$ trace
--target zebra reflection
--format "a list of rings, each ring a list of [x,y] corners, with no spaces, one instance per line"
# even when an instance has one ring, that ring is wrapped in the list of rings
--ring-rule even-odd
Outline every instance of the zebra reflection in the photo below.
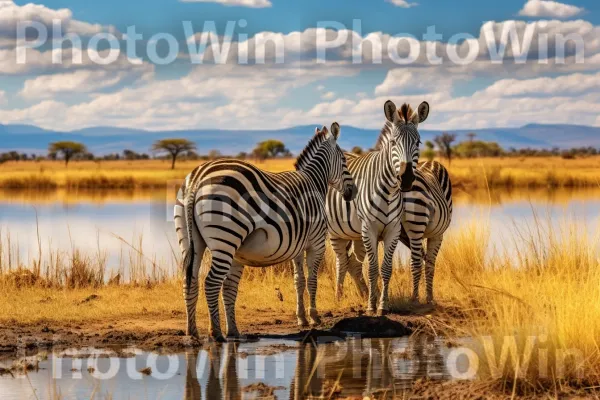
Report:
[[[187,367],[186,368],[186,378],[184,394],[184,400],[202,400],[202,390],[200,381],[199,372],[203,375],[207,375],[206,390],[204,398],[208,400],[216,399],[237,400],[243,398],[237,371],[238,343],[228,343],[222,346],[211,345],[206,351],[199,352],[195,351],[191,351],[186,354]],[[222,382],[220,375],[222,370],[223,375]],[[204,363],[204,365],[198,365],[199,361]]]

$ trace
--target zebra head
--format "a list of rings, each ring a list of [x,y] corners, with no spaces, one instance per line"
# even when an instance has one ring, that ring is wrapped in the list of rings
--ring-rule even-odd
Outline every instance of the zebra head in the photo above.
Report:
[[[398,110],[393,102],[388,100],[384,106],[385,115],[388,122],[389,136],[388,144],[393,168],[399,180],[400,188],[403,192],[411,191],[415,178],[416,170],[419,159],[420,152],[419,147],[421,143],[418,125],[427,119],[429,112],[429,104],[426,102],[421,103],[416,113],[409,104],[405,104]]]
[[[326,139],[324,145],[329,146],[329,160],[330,164],[329,185],[340,193],[341,193],[345,201],[350,201],[354,200],[357,194],[357,189],[354,180],[347,167],[347,163],[344,153],[339,146],[337,142],[341,129],[339,123],[335,122],[331,125],[331,131],[330,133],[324,125],[320,131],[317,127],[316,134],[320,134],[325,135]]]

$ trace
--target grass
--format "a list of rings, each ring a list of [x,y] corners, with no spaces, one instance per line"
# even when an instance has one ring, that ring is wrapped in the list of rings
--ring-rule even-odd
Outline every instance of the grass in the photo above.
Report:
[[[199,162],[195,161],[181,161],[176,164],[176,169],[170,170],[170,162],[161,160],[123,161],[91,161],[71,162],[67,168],[61,161],[42,161],[10,162],[0,165],[0,189],[58,189],[69,190],[100,189],[137,189],[160,188],[167,186],[177,186],[181,181]],[[565,188],[596,187],[600,186],[600,156],[569,160],[558,157],[455,159],[449,168],[454,184],[458,187],[470,188]],[[293,159],[275,159],[257,163],[260,167],[270,171],[277,172],[293,169]]]
[[[435,291],[438,305],[430,320],[443,316],[443,323],[437,332],[462,342],[460,338],[471,338],[465,343],[481,355],[479,374],[514,382],[533,388],[547,388],[566,383],[586,387],[600,384],[600,352],[597,339],[600,335],[600,286],[599,237],[591,237],[576,220],[554,224],[538,219],[533,227],[522,227],[512,236],[517,248],[510,253],[490,250],[489,229],[480,223],[466,224],[454,230],[447,236],[437,263]],[[101,255],[84,257],[75,251],[61,263],[30,266],[27,270],[7,265],[7,252],[13,244],[8,244],[6,234],[0,247],[0,310],[0,323],[37,323],[47,321],[70,323],[113,320],[140,316],[157,318],[178,313],[183,327],[184,305],[181,296],[181,278],[177,273],[140,276],[140,266],[133,267],[132,280],[108,283],[108,278],[99,279],[105,273]],[[295,309],[295,294],[290,264],[268,269],[247,269],[241,284],[237,310],[240,325],[254,320],[261,309],[269,309],[282,315],[292,315]],[[351,283],[347,283],[347,290],[341,302],[336,302],[333,288],[335,259],[330,248],[320,275],[318,304],[321,311],[360,306],[364,303]],[[409,311],[410,279],[405,260],[397,260],[391,287],[392,307],[398,311]],[[202,305],[197,308],[199,321],[207,320],[206,308]],[[501,369],[495,367],[506,351],[507,368]],[[284,301],[278,301],[276,287],[282,292]],[[28,274],[25,280],[14,279],[17,274]],[[515,348],[516,359],[510,355],[511,345]],[[562,353],[567,362],[560,362]]]

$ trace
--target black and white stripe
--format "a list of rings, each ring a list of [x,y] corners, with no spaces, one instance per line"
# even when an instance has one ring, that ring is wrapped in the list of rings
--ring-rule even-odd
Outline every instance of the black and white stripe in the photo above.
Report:
[[[330,191],[327,198],[327,211],[329,230],[332,245],[337,257],[337,280],[340,284],[337,289],[338,297],[342,291],[341,285],[349,268],[352,276],[364,285],[362,277],[362,258],[355,260],[350,250],[353,241],[359,241],[364,244],[369,263],[369,295],[368,310],[374,313],[379,299],[378,310],[384,314],[389,308],[389,283],[392,271],[392,258],[400,237],[402,220],[404,209],[401,192],[411,190],[415,175],[419,156],[420,137],[417,126],[426,120],[429,112],[429,105],[424,101],[415,113],[407,103],[397,110],[393,102],[389,101],[383,106],[387,120],[377,143],[375,150],[360,156],[347,156],[349,169],[354,176],[359,192],[355,202],[345,203],[337,193]],[[381,239],[384,243],[384,258],[381,266],[382,292],[380,297],[377,293],[377,281],[380,271],[378,257],[378,243]]]
[[[411,250],[411,268],[413,284],[412,301],[418,301],[419,295],[419,288],[424,262],[425,264],[426,290],[426,299],[428,303],[433,302],[433,285],[436,259],[442,243],[444,235],[450,224],[452,219],[453,206],[451,181],[448,172],[444,166],[438,162],[432,161],[419,164],[416,171],[416,178],[411,192],[403,194],[405,210],[400,241]],[[354,262],[353,268],[350,268],[350,272],[358,286],[363,291],[367,289],[362,276],[361,264],[357,267],[355,258],[351,254],[347,256]],[[361,258],[365,251],[360,242],[354,242],[354,249],[357,258]],[[423,249],[423,239],[427,240],[426,252]],[[342,286],[343,282],[338,282],[338,287]],[[338,274],[339,280],[343,278]]]
[[[313,323],[320,323],[316,307],[317,272],[324,255],[327,230],[324,206],[329,185],[349,202],[356,196],[356,187],[346,165],[345,157],[337,143],[340,130],[338,123],[333,123],[330,134],[326,128],[319,130],[297,159],[295,172],[269,173],[251,164],[237,160],[219,160],[201,165],[189,174],[178,194],[175,209],[175,223],[184,260],[183,265],[185,270],[184,293],[187,311],[187,331],[189,335],[198,336],[195,315],[198,293],[198,281],[200,265],[205,248],[211,249],[212,261],[204,282],[204,289],[210,315],[209,333],[212,338],[223,340],[220,327],[218,301],[221,287],[226,314],[227,336],[235,337],[239,335],[235,319],[235,302],[244,265],[263,267],[294,260],[299,324],[307,324],[303,298],[306,282],[303,268],[305,251],[309,270],[308,287],[310,298],[310,316]]]

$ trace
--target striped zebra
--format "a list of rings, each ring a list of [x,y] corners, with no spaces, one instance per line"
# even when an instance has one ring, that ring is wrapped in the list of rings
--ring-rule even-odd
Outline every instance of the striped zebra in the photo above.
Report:
[[[423,266],[425,261],[426,293],[426,303],[433,303],[433,284],[436,259],[443,240],[444,234],[451,222],[453,209],[452,192],[452,186],[448,172],[444,166],[438,162],[432,161],[419,164],[416,171],[416,178],[411,192],[403,194],[405,210],[400,241],[411,250],[411,268],[413,284],[412,301],[419,301],[419,289]],[[364,259],[365,249],[361,241],[355,241],[354,246],[354,254],[349,250],[347,255],[350,265],[348,270],[362,293],[367,290],[362,273],[362,262],[358,261]],[[344,276],[337,273],[337,287],[342,288]],[[423,251],[423,239],[427,239],[426,252]],[[348,163],[352,163],[351,156],[347,155]]]
[[[419,156],[420,135],[417,126],[428,118],[429,106],[425,101],[421,104],[416,112],[406,103],[398,110],[392,101],[387,101],[384,106],[384,112],[387,120],[379,137],[375,150],[348,160],[348,167],[355,179],[359,192],[355,202],[345,203],[336,191],[329,191],[326,206],[331,243],[337,257],[337,280],[342,283],[349,267],[357,268],[356,263],[352,264],[349,260],[352,242],[358,240],[364,242],[369,262],[368,312],[374,313],[379,296],[377,292],[377,281],[379,274],[378,241],[383,239],[385,252],[381,270],[383,284],[378,309],[381,314],[385,314],[389,308],[389,283],[392,271],[392,258],[400,237],[401,229],[401,220],[404,209],[401,192],[411,191]],[[336,294],[341,295],[342,289],[339,285]]]
[[[210,316],[209,336],[218,341],[224,341],[220,328],[218,301],[221,287],[226,315],[227,337],[239,337],[235,316],[235,302],[244,265],[264,267],[293,260],[297,293],[297,315],[300,324],[307,325],[303,296],[307,285],[303,269],[305,252],[309,272],[308,283],[311,323],[320,324],[316,306],[317,272],[324,255],[327,231],[324,204],[329,185],[347,201],[353,200],[356,195],[356,187],[346,165],[345,157],[337,142],[340,132],[339,124],[333,123],[330,134],[326,127],[319,130],[298,157],[293,172],[269,173],[240,160],[220,160],[200,165],[189,174],[178,193],[175,209],[175,224],[184,260],[185,277],[183,288],[187,312],[187,334],[198,337],[195,315],[199,289],[198,284],[200,264],[206,247],[211,250],[212,261],[204,282],[204,290]]]

